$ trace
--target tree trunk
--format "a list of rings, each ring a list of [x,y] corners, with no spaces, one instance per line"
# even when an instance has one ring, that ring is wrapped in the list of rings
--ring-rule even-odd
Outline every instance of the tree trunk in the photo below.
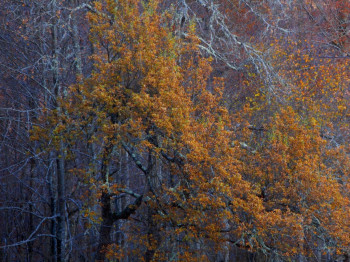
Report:
[[[57,170],[57,187],[58,201],[57,234],[57,262],[65,261],[65,247],[66,229],[65,212],[66,214],[65,205],[65,174],[64,145],[61,139],[60,143],[56,158]],[[59,76],[59,55],[58,38],[57,11],[57,5],[56,0],[53,0],[52,3],[51,9],[53,17],[52,32],[52,39],[53,71],[53,76],[54,100],[54,104],[56,107],[58,114],[62,114],[61,109],[57,104],[57,100],[61,94],[61,88]]]
[[[56,215],[56,197],[54,185],[53,183],[54,171],[51,164],[49,165],[48,176],[48,185],[50,201],[50,209],[51,215],[52,217]],[[52,262],[56,262],[57,260],[57,238],[53,237],[51,239],[51,260]],[[53,221],[52,219],[50,227],[50,231],[51,235],[56,236],[57,236],[57,223],[54,219]]]
[[[152,207],[148,207],[148,218],[147,216],[148,224],[148,230],[147,234],[148,246],[147,250],[145,254],[145,262],[153,261],[152,260],[157,249],[161,241],[160,228],[159,222],[155,221],[154,216],[156,215],[156,211]],[[155,155],[154,157],[151,151],[150,153],[148,166],[152,166],[152,170],[150,170],[149,175],[150,176],[149,181],[150,192],[156,193],[159,191],[161,182],[160,166],[160,162]]]
[[[66,229],[65,212],[66,214],[65,207],[65,172],[63,152],[64,151],[60,150],[60,154],[57,158],[57,185],[58,203],[58,207],[57,230],[57,236],[58,246],[57,244],[58,261],[65,261],[65,247]]]
[[[77,16],[76,14],[72,14],[72,30],[74,47],[75,59],[75,66],[77,73],[79,77],[82,77],[83,73],[82,68],[81,46],[80,47],[79,34],[78,25]],[[77,0],[73,0],[73,3],[74,7],[77,7],[79,3],[79,1]]]
[[[104,249],[111,243],[111,237],[110,235],[113,224],[113,220],[111,206],[111,199],[109,194],[103,188],[103,191],[100,199],[101,207],[101,213],[102,223],[100,229],[99,243],[97,249],[96,258],[95,256],[96,261],[104,261],[105,257],[105,253]],[[107,145],[104,149],[104,153],[102,159],[102,164],[101,168],[102,180],[104,184],[108,183],[109,169],[108,165],[109,165],[110,154],[111,154],[113,147],[112,145]]]
[[[113,220],[111,208],[110,197],[106,192],[103,192],[100,200],[101,202],[101,209],[102,223],[100,229],[100,233],[99,242],[96,255],[96,261],[104,261],[105,257],[105,253],[104,249],[111,243],[111,237],[110,235],[113,224]]]

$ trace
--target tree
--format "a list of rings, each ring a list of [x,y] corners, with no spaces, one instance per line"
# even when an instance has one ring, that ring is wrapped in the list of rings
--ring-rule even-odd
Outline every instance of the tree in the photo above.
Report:
[[[65,200],[68,194],[62,192],[66,186],[66,192],[70,192],[70,183],[64,183],[64,173],[62,167],[63,161],[55,161],[56,155],[53,151],[47,153],[42,151],[42,145],[36,141],[30,139],[30,131],[38,122],[39,117],[57,106],[56,100],[65,92],[65,87],[74,82],[77,74],[82,74],[81,63],[86,57],[80,54],[79,40],[72,45],[70,35],[75,39],[84,39],[84,34],[78,35],[80,31],[74,31],[82,17],[79,13],[80,9],[70,2],[46,1],[1,1],[2,6],[1,15],[4,19],[1,22],[0,78],[1,84],[0,93],[2,105],[1,110],[1,142],[4,149],[0,151],[7,158],[1,157],[1,178],[4,201],[1,211],[2,231],[0,247],[4,255],[4,259],[15,260],[24,260],[24,256],[28,261],[46,259],[56,261],[57,247],[56,235],[59,228],[69,233],[70,229],[65,223],[67,217]],[[62,235],[60,243],[63,250],[67,243]],[[57,193],[57,181],[61,181],[60,192]],[[56,219],[60,221],[61,226],[57,227]],[[56,207],[59,201],[61,212]],[[83,72],[89,70],[88,63]],[[64,250],[60,259],[66,256]],[[13,216],[15,219],[6,219]],[[83,26],[80,32],[84,32]],[[45,241],[45,245],[39,244]]]
[[[202,58],[197,48],[198,41],[194,34],[194,25],[190,25],[185,38],[177,38],[171,30],[170,14],[160,12],[156,0],[139,5],[139,1],[95,2],[95,12],[90,13],[91,37],[95,49],[94,70],[92,77],[72,87],[67,98],[60,103],[65,113],[51,117],[56,127],[54,133],[56,139],[64,138],[64,144],[74,144],[81,140],[86,148],[94,148],[86,172],[101,203],[101,222],[99,242],[96,255],[96,260],[103,260],[105,256],[103,250],[111,244],[111,231],[114,223],[121,219],[127,219],[137,211],[142,210],[139,215],[148,226],[141,234],[139,246],[146,261],[168,259],[172,256],[187,260],[194,256],[207,256],[199,244],[206,239],[215,242],[218,249],[229,230],[243,235],[243,225],[224,230],[231,218],[240,221],[241,213],[257,213],[263,208],[251,209],[252,205],[262,205],[251,190],[249,183],[242,180],[235,156],[236,148],[231,146],[232,134],[228,113],[223,104],[221,86],[219,78],[208,85],[207,75],[211,72],[208,59]],[[128,188],[121,182],[124,174],[118,172],[117,164],[121,161],[121,150],[127,153],[143,176],[133,174],[130,179],[142,188]],[[135,198],[118,212],[112,203],[112,198],[117,198],[122,194],[127,194]],[[161,244],[170,237],[167,247]],[[165,233],[159,232],[161,226]]]

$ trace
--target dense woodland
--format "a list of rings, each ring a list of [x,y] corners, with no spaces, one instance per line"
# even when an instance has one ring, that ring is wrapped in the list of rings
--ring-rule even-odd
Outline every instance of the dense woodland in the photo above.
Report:
[[[0,261],[224,261],[328,261],[349,261],[350,251],[350,107],[350,2],[346,0],[163,0],[0,0]]]

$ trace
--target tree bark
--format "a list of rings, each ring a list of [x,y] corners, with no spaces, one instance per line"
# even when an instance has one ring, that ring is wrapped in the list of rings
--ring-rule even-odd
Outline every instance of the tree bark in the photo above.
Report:
[[[100,232],[99,243],[97,249],[96,257],[96,261],[104,261],[105,257],[105,253],[104,249],[111,243],[111,237],[110,235],[113,224],[113,220],[111,208],[110,197],[107,192],[103,192],[100,200],[101,202],[101,209],[102,223],[100,228]]]
[[[56,160],[57,170],[57,183],[58,207],[57,228],[57,261],[61,262],[65,261],[65,251],[66,229],[65,212],[66,214],[65,205],[65,168],[64,149],[64,145],[62,139],[59,145],[59,149],[57,152]],[[53,0],[52,3],[51,9],[53,17],[52,32],[52,43],[53,69],[53,73],[54,103],[56,107],[58,114],[61,114],[62,109],[58,106],[57,101],[61,94],[61,86],[59,76],[59,55],[58,38],[57,11],[57,5],[56,0]]]
[[[64,261],[65,261],[65,247],[66,233],[66,229],[65,212],[66,214],[65,205],[65,174],[64,159],[63,152],[64,151],[60,150],[60,154],[57,158],[57,185],[58,203],[58,207],[57,230],[57,239],[58,243],[57,248],[57,257],[59,262]]]

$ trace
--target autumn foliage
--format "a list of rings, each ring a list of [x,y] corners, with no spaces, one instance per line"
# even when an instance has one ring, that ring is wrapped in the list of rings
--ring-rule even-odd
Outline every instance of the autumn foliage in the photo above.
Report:
[[[57,174],[56,178],[50,177],[48,193],[51,197],[50,218],[53,222],[46,229],[57,236],[50,244],[57,262],[72,259],[67,243],[84,244],[84,252],[97,261],[237,261],[250,258],[256,261],[331,261],[339,257],[348,257],[350,252],[349,115],[349,83],[348,34],[350,6],[342,1],[302,1],[296,6],[270,1],[214,1],[211,6],[201,1],[189,1],[183,6],[166,1],[106,0],[86,4],[75,12],[88,7],[87,18],[91,53],[88,74],[82,68],[81,57],[76,56],[76,78],[66,88],[59,77],[62,67],[52,72],[53,99],[42,99],[40,112],[28,130],[28,143],[35,143],[35,150],[25,153],[35,159],[40,155],[48,173]],[[51,183],[65,186],[64,196],[60,196],[59,186],[54,194]],[[69,240],[71,234],[77,233],[77,240]],[[60,22],[61,14],[57,11],[54,17]],[[313,29],[312,34],[305,34],[305,28]],[[293,17],[302,10],[304,15]]]

